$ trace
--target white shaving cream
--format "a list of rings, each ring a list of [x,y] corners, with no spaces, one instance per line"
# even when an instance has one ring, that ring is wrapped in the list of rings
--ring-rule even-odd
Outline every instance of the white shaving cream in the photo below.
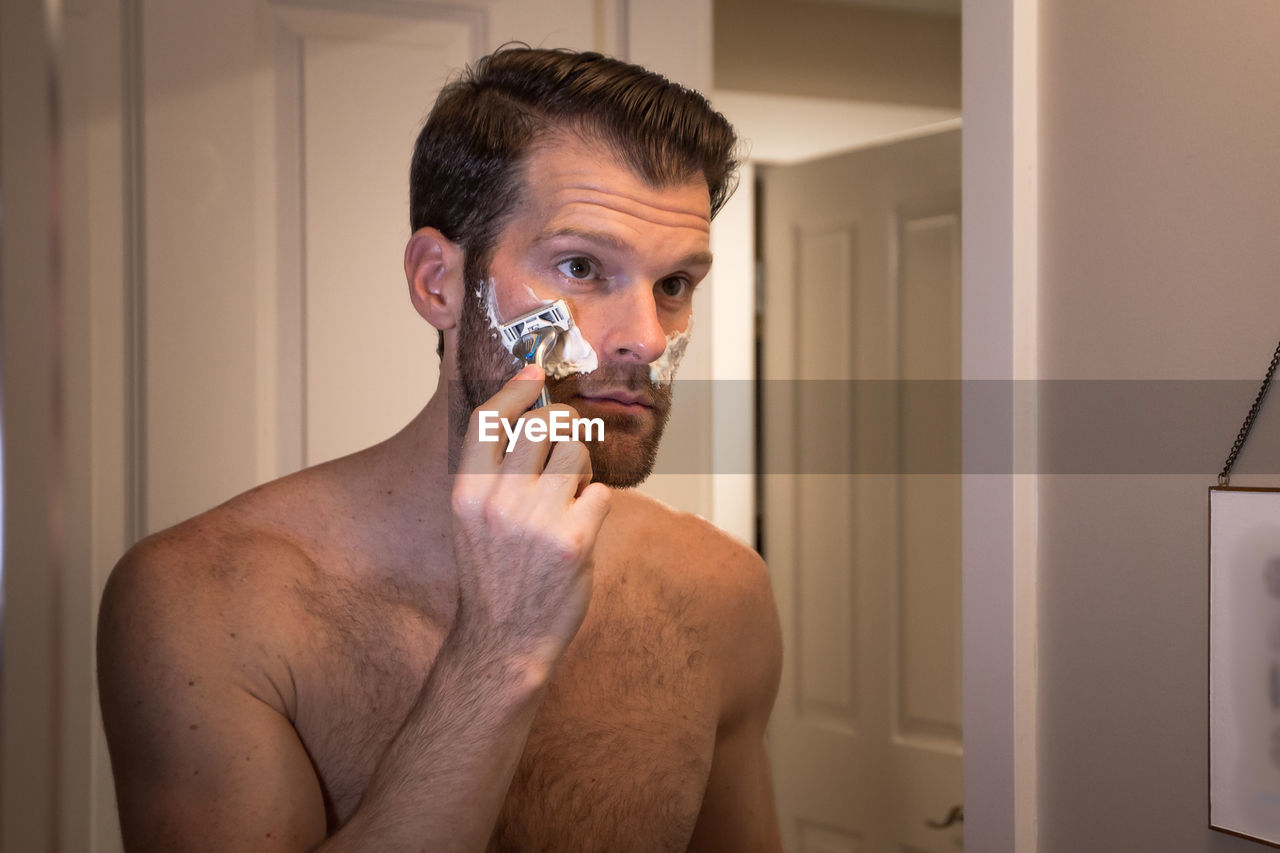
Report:
[[[560,332],[556,345],[546,357],[545,370],[549,378],[560,379],[574,373],[589,373],[596,370],[599,365],[598,356],[572,319],[572,313],[566,302],[566,310],[569,310],[570,326],[568,332]],[[495,290],[492,280],[487,282],[487,313],[493,337],[498,337],[498,331],[504,324],[498,317],[494,296]],[[542,306],[551,305],[553,300],[539,299],[530,287],[523,285],[526,292]]]
[[[662,354],[649,365],[649,372],[651,382],[664,386],[670,384],[688,345],[693,323],[692,316],[690,316],[689,323],[683,331],[670,334],[666,336],[666,346]]]
[[[490,338],[494,340],[501,340],[499,330],[503,324],[498,317],[495,302],[493,281],[489,279],[482,283],[482,287],[475,290],[475,296],[485,304],[490,330]],[[524,363],[517,359],[518,364]]]
[[[490,326],[492,332],[491,337],[497,338],[499,330],[503,324],[498,317],[497,313],[493,282],[490,278],[483,283],[483,289],[477,289],[475,293],[476,297],[484,299]]]
[[[559,379],[574,373],[589,373],[596,370],[599,365],[597,354],[575,324],[571,324],[568,332],[560,334],[556,345],[548,356],[545,367],[547,373],[551,378]]]

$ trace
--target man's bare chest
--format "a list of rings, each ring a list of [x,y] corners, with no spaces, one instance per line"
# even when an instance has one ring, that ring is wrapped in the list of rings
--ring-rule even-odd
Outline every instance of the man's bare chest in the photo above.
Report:
[[[492,838],[491,851],[684,850],[692,833],[710,768],[719,711],[717,675],[707,653],[705,631],[688,620],[688,605],[621,590],[594,602],[586,624],[560,663],[538,711]],[[412,707],[443,637],[401,613],[379,620],[360,619],[361,627],[331,633],[311,683],[301,687],[296,727],[312,759],[326,795],[331,830],[351,817],[382,755]]]

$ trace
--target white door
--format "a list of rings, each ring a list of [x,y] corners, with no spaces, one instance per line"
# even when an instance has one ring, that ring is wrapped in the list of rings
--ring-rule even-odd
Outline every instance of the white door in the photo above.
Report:
[[[60,823],[65,849],[116,850],[119,846],[106,756],[92,683],[93,619],[102,584],[113,562],[136,537],[174,523],[265,480],[378,441],[402,426],[425,403],[437,379],[436,336],[409,305],[401,264],[408,226],[407,174],[414,136],[449,73],[511,39],[548,47],[592,48],[645,64],[699,89],[710,88],[711,0],[224,0],[98,0],[62,4],[68,283],[94,313],[83,321],[95,349],[75,405],[91,409],[93,432],[74,448],[100,476],[76,480],[71,501],[93,539],[68,572],[65,596],[83,607],[63,627],[67,669]],[[46,831],[44,791],[4,791],[4,814],[28,815],[32,839]]]
[[[962,847],[962,827],[931,828],[962,802],[959,425],[960,325],[960,132],[956,130],[793,166],[762,169],[764,235],[764,552],[775,582],[786,648],[783,682],[771,725],[770,740],[784,840],[791,853],[939,853]]]

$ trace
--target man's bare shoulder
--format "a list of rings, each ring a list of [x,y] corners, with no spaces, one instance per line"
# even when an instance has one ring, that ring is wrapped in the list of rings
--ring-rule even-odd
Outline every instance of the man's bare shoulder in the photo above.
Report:
[[[104,682],[142,679],[142,674],[194,669],[239,685],[285,714],[292,714],[296,700],[283,685],[292,686],[289,670],[292,653],[305,646],[308,592],[324,585],[332,569],[324,554],[333,545],[318,534],[341,500],[326,472],[310,469],[252,489],[218,506],[139,541],[116,563],[104,591],[99,620],[100,673]]]
[[[744,543],[699,516],[672,507],[658,500],[632,490],[616,493],[610,520],[617,519],[621,538],[635,552],[648,555],[647,564],[671,580],[680,579],[707,592],[716,591],[723,593],[736,590],[735,596],[764,596],[771,604],[772,596],[766,565],[759,554]]]
[[[773,703],[781,667],[781,635],[771,582],[763,559],[753,549],[701,517],[678,510],[633,490],[617,494],[610,520],[617,516],[626,548],[643,557],[642,562],[660,586],[677,591],[681,599],[691,604],[687,618],[704,624],[725,676],[724,714],[730,718]]]
[[[314,564],[303,548],[301,531],[286,522],[291,494],[297,489],[288,478],[260,486],[205,512],[142,539],[123,556],[113,571],[107,593],[128,591],[146,598],[173,596],[188,602],[197,597],[237,591],[241,598],[246,584],[252,585],[268,575],[284,575],[314,571]]]
[[[298,544],[276,530],[254,524],[234,503],[226,504],[140,540],[117,563],[104,590],[99,620],[99,641],[102,676],[122,680],[179,669],[197,669],[208,674],[240,679],[254,695],[272,693],[262,679],[271,680],[263,671],[263,648],[279,649],[288,638],[286,615],[299,590],[318,570]],[[284,713],[285,697],[261,695]]]
[[[187,843],[198,815],[235,813],[214,822],[224,849],[247,849],[243,832],[266,825],[281,838],[310,846],[324,836],[324,803],[316,777],[292,725],[299,700],[293,666],[300,643],[298,589],[310,582],[317,569],[298,544],[242,510],[259,498],[238,499],[145,538],[128,551],[114,569],[104,591],[98,626],[98,668],[103,720],[111,752],[126,844],[177,849]],[[271,791],[293,791],[289,799],[272,799]]]
[[[145,600],[171,598],[190,604],[200,598],[211,599],[232,595],[249,610],[255,602],[248,591],[263,592],[288,580],[298,584],[317,574],[327,552],[335,551],[342,543],[336,516],[345,515],[343,507],[352,504],[338,467],[329,463],[262,484],[198,515],[142,539],[128,551],[113,570],[107,591],[108,603],[122,595]]]

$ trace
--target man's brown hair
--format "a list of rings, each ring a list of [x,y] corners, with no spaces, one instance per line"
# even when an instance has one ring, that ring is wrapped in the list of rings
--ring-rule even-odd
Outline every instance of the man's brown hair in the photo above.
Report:
[[[464,249],[466,282],[479,283],[497,236],[517,201],[522,184],[521,168],[535,144],[554,131],[574,132],[608,145],[636,174],[657,188],[704,178],[707,184],[713,217],[736,187],[737,137],[731,125],[701,95],[642,67],[592,52],[537,49],[520,46],[503,48],[480,60],[443,88],[415,143],[410,174],[410,223],[413,230],[431,226]]]

